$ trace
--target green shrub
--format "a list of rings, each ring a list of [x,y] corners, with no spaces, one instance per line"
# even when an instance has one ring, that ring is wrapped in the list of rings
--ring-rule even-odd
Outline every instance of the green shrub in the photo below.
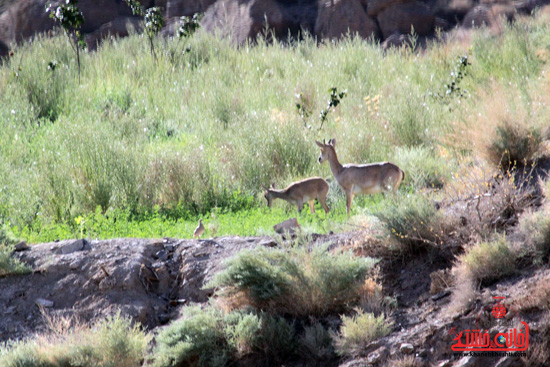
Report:
[[[153,353],[153,365],[158,366],[223,366],[231,364],[239,359],[247,356],[264,360],[264,365],[279,365],[293,356],[296,344],[293,325],[282,318],[264,313],[257,314],[243,311],[237,311],[224,314],[219,310],[211,306],[201,308],[197,306],[185,307],[182,313],[182,318],[172,323],[160,332],[157,338],[157,345]]]
[[[450,178],[451,165],[449,161],[437,156],[434,152],[422,146],[415,147],[398,147],[395,152],[395,157],[393,160],[405,173],[405,180],[412,182],[414,188],[418,189],[431,188],[441,188]]]
[[[297,345],[296,334],[294,326],[282,317],[272,315],[265,313],[261,313],[262,328],[257,340],[256,348],[264,360],[264,365],[275,366],[280,366],[295,356],[296,349]]]
[[[406,194],[388,198],[378,210],[374,212],[374,215],[379,218],[387,233],[394,237],[401,243],[407,246],[408,251],[416,252],[431,247],[439,245],[444,241],[446,234],[444,223],[430,199],[422,194]]]
[[[321,316],[345,311],[352,304],[358,301],[361,288],[367,274],[377,261],[372,259],[355,257],[350,253],[330,254],[325,245],[311,249],[294,247],[289,249],[269,249],[262,248],[251,251],[242,251],[229,261],[225,270],[217,274],[208,286],[220,287],[218,294],[230,301],[236,298],[244,297],[249,305],[261,310],[300,317],[311,315]]]
[[[303,332],[299,339],[299,344],[298,348],[299,354],[311,363],[315,365],[326,364],[330,361],[335,359],[336,356],[332,338],[330,333],[320,322],[316,322],[311,325],[305,327]]]
[[[230,348],[234,350],[237,358],[242,357],[253,352],[260,338],[262,327],[262,320],[256,315],[243,312],[233,312],[226,316],[224,331]]]
[[[20,241],[13,235],[13,233],[7,225],[2,225],[0,221],[0,278],[8,275],[23,274],[29,273],[31,269],[28,265],[23,263],[18,259],[13,257],[14,247],[13,245]]]
[[[478,243],[472,247],[463,255],[458,258],[458,265],[456,270],[460,273],[456,278],[463,279],[470,279],[477,283],[481,283],[483,285],[487,285],[513,273],[517,270],[515,265],[516,255],[511,249],[504,235],[500,235],[495,241]]]
[[[376,317],[370,313],[365,313],[359,309],[357,314],[353,316],[342,316],[342,326],[338,335],[333,335],[334,343],[337,353],[342,356],[355,357],[362,355],[364,348],[371,342],[381,337],[388,335],[391,331],[391,323],[385,320],[383,315]]]
[[[223,316],[221,312],[211,307],[203,309],[199,307],[186,307],[182,312],[182,318],[173,322],[159,333],[157,339],[157,346],[153,354],[155,366],[225,366],[230,359],[230,350],[224,333]]]

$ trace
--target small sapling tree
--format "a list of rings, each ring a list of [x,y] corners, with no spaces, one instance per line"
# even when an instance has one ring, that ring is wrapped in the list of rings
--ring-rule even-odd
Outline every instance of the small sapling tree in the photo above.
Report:
[[[50,14],[50,17],[60,24],[68,38],[71,46],[76,55],[77,60],[79,83],[80,83],[81,68],[80,59],[80,49],[85,49],[86,45],[84,38],[80,30],[81,27],[84,22],[84,16],[77,6],[78,0],[65,0],[65,3],[55,7],[51,4],[47,5],[46,12]]]
[[[160,7],[152,7],[145,10],[139,1],[133,0],[124,0],[131,9],[133,14],[139,16],[143,16],[145,24],[145,32],[148,38],[152,55],[157,59],[156,53],[153,40],[163,27],[165,23]]]
[[[177,54],[178,52],[179,45],[182,39],[186,40],[193,35],[200,26],[200,22],[202,15],[196,12],[192,17],[186,16],[182,16],[180,19],[180,26],[177,33],[178,37],[178,42],[174,54]],[[184,48],[182,53],[183,55],[187,52],[189,52],[190,48],[185,46],[184,43]]]
[[[327,108],[321,111],[319,116],[321,123],[319,130],[321,130],[329,112],[334,108],[338,106],[343,98],[347,95],[347,91],[345,90],[339,93],[338,92],[336,87],[334,87],[329,90],[330,94],[330,98],[328,102]]]

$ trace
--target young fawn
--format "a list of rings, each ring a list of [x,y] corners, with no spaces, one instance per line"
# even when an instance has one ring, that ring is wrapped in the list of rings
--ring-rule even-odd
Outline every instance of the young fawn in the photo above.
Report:
[[[329,186],[325,180],[319,177],[315,177],[302,180],[291,184],[286,188],[282,190],[276,190],[273,183],[270,189],[262,185],[265,191],[264,196],[266,199],[269,207],[271,207],[273,199],[277,198],[285,200],[292,204],[296,205],[299,212],[301,212],[305,203],[308,202],[310,207],[310,212],[315,214],[314,201],[317,198],[327,214],[330,210],[326,203],[326,198],[329,188]]]

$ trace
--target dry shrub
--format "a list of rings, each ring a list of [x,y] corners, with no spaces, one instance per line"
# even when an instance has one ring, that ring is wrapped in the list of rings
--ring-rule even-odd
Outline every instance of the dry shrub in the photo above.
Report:
[[[370,313],[365,313],[359,309],[357,314],[352,316],[342,316],[342,326],[338,335],[333,335],[333,340],[337,354],[343,356],[354,357],[362,355],[369,343],[381,337],[388,335],[391,331],[392,323],[384,319],[384,314],[377,317]]]
[[[526,164],[534,159],[537,153],[542,148],[542,141],[541,130],[538,128],[525,126],[525,125],[505,119],[496,128],[494,138],[492,142],[487,148],[487,154],[490,161],[505,170]]]
[[[519,224],[519,231],[526,246],[524,246],[529,255],[533,257],[535,263],[544,263],[550,255],[550,201],[548,197],[547,187],[550,186],[550,181],[546,186],[542,185],[543,191],[545,198],[541,207],[537,210],[529,210],[520,217]]]
[[[498,236],[497,240],[490,242],[481,242],[469,248],[465,254],[459,256],[457,265],[454,270],[459,273],[464,273],[464,275],[456,275],[457,279],[471,279],[475,282],[482,285],[488,285],[498,280],[515,272],[516,270],[516,255],[510,248],[505,236]]]
[[[447,269],[440,269],[430,274],[431,283],[430,284],[430,294],[436,294],[446,290],[450,288],[454,285],[454,279],[451,272]]]
[[[387,367],[417,367],[421,365],[416,361],[416,359],[414,355],[410,355],[408,356],[403,356],[398,358],[394,358],[388,361]]]
[[[372,278],[366,278],[360,293],[360,299],[359,304],[362,309],[368,312],[370,312],[376,315],[379,315],[383,313],[392,305],[393,299],[389,297],[385,297],[383,293],[383,289],[381,284],[376,283]]]
[[[550,311],[546,311],[539,320],[537,330],[535,331],[530,330],[529,348],[526,356],[521,358],[522,362],[524,362],[525,366],[534,367],[541,367],[550,365]]]
[[[463,312],[469,309],[476,296],[476,289],[481,285],[487,285],[513,273],[516,271],[516,255],[510,248],[505,236],[499,236],[495,241],[478,243],[467,250],[465,254],[459,256],[456,264],[451,271],[455,281],[455,286],[449,306],[449,313],[452,314]]]
[[[27,366],[45,366],[60,367],[64,366],[101,367],[117,366],[124,367],[134,367],[142,364],[145,354],[145,349],[150,340],[149,336],[136,325],[132,326],[130,320],[116,315],[96,323],[92,328],[67,318],[51,318],[48,324],[53,328],[49,333],[40,335],[32,339],[11,343],[0,347],[0,359],[4,367]]]
[[[506,86],[495,82],[485,92],[481,92],[478,98],[477,109],[482,109],[482,113],[469,113],[466,126],[456,131],[454,135],[448,140],[450,144],[467,151],[473,151],[477,156],[481,156],[494,165],[506,171],[513,167],[522,166],[533,161],[541,152],[543,145],[543,128],[547,123],[546,97],[537,92],[527,98],[517,95],[511,95]]]
[[[522,293],[521,297],[514,299],[514,306],[521,312],[530,312],[540,310],[550,310],[550,276],[545,276],[545,277],[537,279],[535,283],[528,286],[529,292]]]
[[[519,215],[528,208],[538,203],[540,198],[535,189],[529,184],[530,170],[524,171],[520,174],[516,171],[507,171],[503,173],[497,171],[493,171],[482,165],[473,165],[462,168],[460,172],[455,173],[455,179],[446,186],[443,193],[444,198],[441,204],[448,220],[454,219],[462,225],[456,227],[457,235],[466,242],[484,240],[489,238],[496,232],[504,231],[517,224]]]

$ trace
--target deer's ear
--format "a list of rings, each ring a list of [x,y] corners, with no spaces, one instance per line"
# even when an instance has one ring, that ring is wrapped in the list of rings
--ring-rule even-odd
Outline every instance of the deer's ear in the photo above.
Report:
[[[335,138],[333,138],[329,140],[329,145],[333,146],[334,147],[336,143],[335,140]]]
[[[271,189],[275,189],[275,183],[272,183],[271,185]]]
[[[316,142],[315,140],[316,144],[320,147],[323,147],[324,145],[324,144],[316,140]]]
[[[268,191],[268,189],[265,185],[261,184],[261,187],[264,189],[262,190]]]

